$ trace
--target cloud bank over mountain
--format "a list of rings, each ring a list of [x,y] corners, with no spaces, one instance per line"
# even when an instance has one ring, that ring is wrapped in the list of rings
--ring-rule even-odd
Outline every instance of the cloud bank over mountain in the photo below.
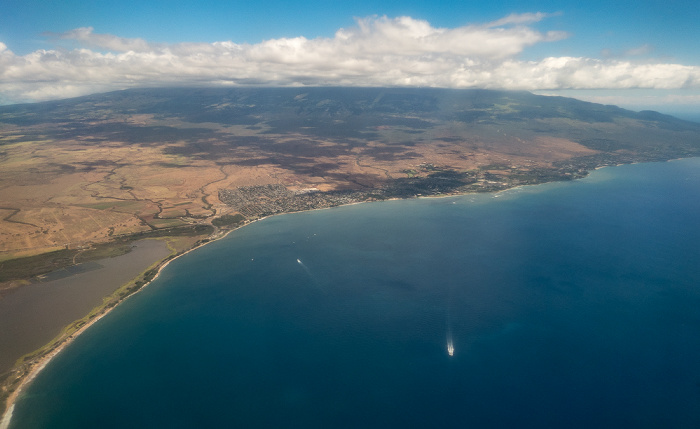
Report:
[[[412,86],[540,90],[583,89],[700,89],[700,66],[633,60],[617,57],[592,58],[564,56],[527,60],[519,58],[531,46],[556,42],[570,36],[562,31],[540,31],[534,25],[548,17],[545,13],[511,14],[494,22],[451,28],[435,28],[429,22],[404,16],[396,18],[376,17],[357,19],[355,27],[339,29],[333,37],[308,39],[304,37],[271,39],[255,44],[239,44],[232,42],[162,44],[98,33],[91,27],[79,28],[63,33],[45,35],[61,47],[38,50],[22,56],[14,54],[6,45],[0,43],[0,103],[47,100],[133,87],[213,85],[336,86]]]

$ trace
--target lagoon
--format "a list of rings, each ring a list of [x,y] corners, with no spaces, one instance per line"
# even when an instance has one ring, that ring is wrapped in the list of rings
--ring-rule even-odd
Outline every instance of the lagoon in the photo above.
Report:
[[[103,303],[103,299],[144,271],[151,265],[168,256],[171,252],[164,241],[154,239],[138,240],[132,244],[133,249],[127,254],[81,264],[46,275],[41,279],[11,292],[0,300],[0,373],[8,371],[19,358],[43,346],[59,335],[64,327],[81,318]]]

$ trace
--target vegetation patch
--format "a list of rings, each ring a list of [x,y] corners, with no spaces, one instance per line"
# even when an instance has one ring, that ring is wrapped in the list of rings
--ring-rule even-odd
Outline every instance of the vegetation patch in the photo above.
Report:
[[[0,282],[29,278],[48,273],[55,270],[66,267],[73,264],[73,259],[79,252],[79,250],[73,249],[64,249],[37,255],[7,260],[0,263]]]
[[[246,218],[240,213],[237,213],[233,215],[226,214],[212,220],[212,224],[217,227],[234,226],[238,226],[245,221]]]

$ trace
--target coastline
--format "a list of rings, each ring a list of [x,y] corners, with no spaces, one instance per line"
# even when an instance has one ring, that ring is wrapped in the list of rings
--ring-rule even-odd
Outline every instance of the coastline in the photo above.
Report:
[[[73,342],[72,341],[126,300],[140,292],[159,276],[161,271],[171,262],[201,247],[225,237],[230,233],[238,229],[253,223],[255,220],[235,228],[225,231],[217,230],[208,237],[208,241],[200,243],[178,254],[172,254],[150,266],[146,270],[118,288],[113,294],[114,295],[134,284],[150,271],[156,270],[155,274],[145,283],[141,287],[117,300],[112,306],[107,303],[95,308],[82,318],[77,320],[66,327],[59,335],[41,348],[50,347],[49,351],[29,362],[27,371],[17,378],[17,387],[10,393],[5,401],[5,407],[0,422],[0,429],[8,429],[11,422],[15,404],[22,392],[50,362],[57,355]],[[69,328],[87,318],[89,320],[71,333]]]
[[[121,303],[140,292],[158,278],[162,270],[172,262],[181,257],[208,244],[224,238],[233,232],[244,227],[273,216],[301,212],[285,212],[254,219],[237,227],[225,230],[217,229],[209,236],[205,242],[200,242],[196,245],[178,254],[169,256],[164,259],[153,264],[146,270],[118,288],[114,293],[114,295],[125,289],[130,285],[134,284],[148,272],[155,269],[155,274],[149,280],[136,290],[119,299],[114,305],[102,305],[95,308],[84,317],[72,323],[66,329],[87,318],[89,320],[69,334],[62,332],[53,340],[48,343],[43,347],[51,347],[49,351],[27,364],[29,367],[25,374],[18,377],[17,382],[17,387],[10,393],[5,401],[5,407],[0,420],[0,429],[8,429],[11,422],[15,405],[24,389],[29,386],[38,375],[50,362],[54,358],[90,327],[108,314]],[[324,207],[304,211],[324,210],[336,207]],[[366,201],[355,202],[345,205],[352,205],[366,203]],[[400,198],[392,198],[392,200],[400,200]],[[445,196],[457,196],[458,194]]]
[[[306,211],[324,210],[341,206],[323,207],[306,210],[278,213],[254,219],[234,228],[221,230],[217,228],[207,239],[180,253],[169,256],[151,265],[148,269],[117,289],[115,295],[132,285],[149,272],[155,270],[155,274],[139,287],[133,291],[120,298],[112,305],[107,303],[92,310],[89,314],[70,325],[66,329],[85,319],[89,320],[70,333],[64,332],[43,347],[50,347],[49,351],[29,363],[26,373],[18,377],[17,386],[9,395],[5,402],[5,408],[0,423],[0,429],[9,429],[15,404],[22,392],[50,362],[55,357],[69,345],[77,337],[127,299],[141,291],[160,275],[161,271],[173,261],[208,244],[226,237],[231,233],[239,229],[270,217],[283,214],[300,213]],[[452,194],[417,196],[413,198],[441,198],[454,197],[481,193],[479,192],[465,192]],[[523,184],[486,193],[498,194],[523,187],[530,187],[555,182],[551,181],[534,184]],[[595,168],[595,170],[629,164],[619,164],[617,165],[603,165]],[[687,159],[698,158],[690,157],[688,158],[676,158],[663,161],[651,161],[654,162],[666,162]],[[377,201],[358,201],[341,205],[346,206]],[[394,197],[379,201],[403,200],[407,198]],[[575,180],[588,177],[592,171],[589,171],[586,175]]]
[[[156,264],[182,248],[173,249],[165,239],[133,240],[128,246],[130,251],[119,255],[105,255],[101,258],[52,271],[37,278],[0,299],[0,325],[5,329],[0,329],[0,379],[4,379],[23,359],[36,357],[38,352],[63,332],[66,327],[83,318],[105,303],[105,298],[112,299],[115,291]]]
[[[57,347],[31,364],[31,369],[21,380],[19,385],[10,395],[7,400],[5,413],[0,421],[0,429],[7,429],[10,423],[16,401],[23,389],[30,384],[43,369],[47,366],[49,362],[63,350],[78,336],[99,320],[110,312],[115,307],[112,307],[94,318],[89,322],[82,326],[80,329],[64,339]]]

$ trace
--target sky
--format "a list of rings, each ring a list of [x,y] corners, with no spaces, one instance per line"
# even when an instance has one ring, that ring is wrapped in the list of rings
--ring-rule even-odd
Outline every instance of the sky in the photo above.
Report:
[[[512,89],[567,96],[640,110],[653,109],[668,113],[700,114],[700,7],[696,1],[563,0],[559,1],[528,0],[499,2],[444,0],[422,1],[408,0],[284,1],[280,0],[234,1],[127,0],[79,1],[0,0],[0,104],[41,101],[136,87],[175,86],[391,86]]]

